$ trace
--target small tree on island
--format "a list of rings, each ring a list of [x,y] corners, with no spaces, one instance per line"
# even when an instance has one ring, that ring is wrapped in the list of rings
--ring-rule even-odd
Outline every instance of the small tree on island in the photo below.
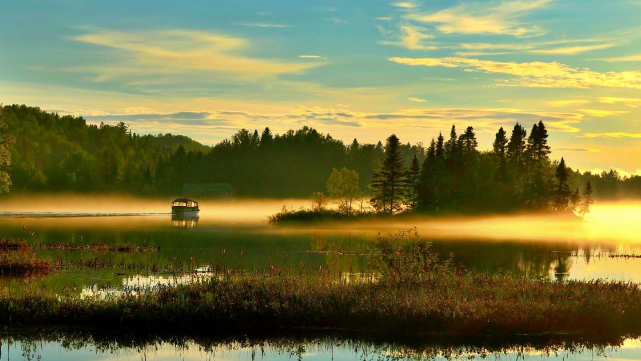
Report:
[[[326,183],[327,190],[330,196],[338,199],[338,208],[340,212],[347,215],[351,215],[353,212],[353,202],[358,198],[361,193],[359,182],[360,182],[360,175],[355,170],[349,170],[344,167],[340,171],[334,168]]]
[[[327,203],[327,199],[326,195],[322,192],[313,192],[312,195],[312,211],[317,212],[322,212],[326,209]]]
[[[594,203],[593,192],[592,186],[590,181],[588,181],[585,190],[584,190],[582,203],[580,209],[580,214],[584,217],[586,213],[587,214],[591,212],[590,206]]]
[[[405,178],[405,168],[402,154],[400,148],[400,142],[396,135],[391,135],[387,139],[384,151],[384,159],[379,171],[372,175],[374,179],[371,186],[374,192],[374,196],[371,201],[377,211],[385,213],[393,214],[401,209],[406,187]]]

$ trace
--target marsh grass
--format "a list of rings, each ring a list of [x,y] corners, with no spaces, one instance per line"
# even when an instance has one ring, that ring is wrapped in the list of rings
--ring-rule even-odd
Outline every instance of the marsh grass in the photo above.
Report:
[[[0,252],[0,275],[3,277],[18,277],[34,275],[41,275],[49,273],[52,269],[52,265],[49,261],[42,259],[38,259],[35,254],[24,249],[18,251],[4,252]]]
[[[65,243],[32,243],[25,241],[13,239],[0,239],[0,250],[9,250],[30,249],[45,250],[84,251],[113,252],[146,252],[159,251],[160,247],[147,247],[135,245],[123,244],[110,244],[102,242],[88,243],[81,243],[79,244],[71,242]]]
[[[11,295],[0,292],[0,323],[8,325],[99,325],[103,328],[127,327],[133,329],[148,329],[233,330],[241,332],[256,330],[292,330],[329,329],[337,331],[374,332],[383,335],[511,336],[516,335],[586,335],[592,337],[621,337],[641,335],[641,288],[634,283],[595,281],[561,281],[534,280],[508,274],[492,274],[466,271],[454,266],[450,259],[443,260],[436,256],[429,243],[420,241],[414,231],[379,238],[377,245],[378,253],[376,257],[378,273],[365,276],[358,282],[347,282],[327,268],[320,268],[315,272],[272,265],[267,270],[255,271],[232,270],[222,267],[213,268],[214,277],[196,279],[192,283],[155,287],[153,292],[124,292],[81,297],[69,294],[55,295],[36,287],[26,293]]]

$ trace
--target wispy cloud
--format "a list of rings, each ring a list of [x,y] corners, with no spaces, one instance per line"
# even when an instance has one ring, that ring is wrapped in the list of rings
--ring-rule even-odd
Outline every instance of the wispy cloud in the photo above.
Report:
[[[598,59],[596,60],[600,60],[608,62],[641,62],[641,54],[634,54],[636,55],[632,55],[620,57],[612,57],[608,58]]]
[[[287,28],[292,27],[292,25],[286,24],[265,23],[235,23],[235,25],[250,27],[267,28]]]
[[[622,103],[630,107],[635,108],[641,106],[641,98],[633,98],[613,97],[599,97],[599,102],[606,104],[615,104]]]
[[[412,9],[417,7],[417,4],[413,2],[407,1],[402,1],[400,2],[396,2],[392,4],[394,6],[399,8],[408,9]]]
[[[335,24],[345,24],[348,22],[344,19],[340,18],[333,17],[335,18],[326,18],[325,20],[329,21]]]
[[[579,109],[579,112],[580,111],[594,117],[599,117],[599,118],[616,116],[629,113],[628,111],[611,110],[601,109]]]
[[[513,1],[463,3],[455,7],[429,13],[416,13],[408,15],[406,18],[428,24],[434,24],[437,30],[446,34],[479,34],[508,35],[520,37],[540,35],[544,32],[540,27],[524,23],[519,20],[532,12],[546,7],[554,0],[517,0]]]
[[[107,30],[97,30],[90,33],[73,37],[76,41],[117,50],[121,55],[118,64],[94,67],[99,73],[96,80],[101,80],[123,73],[169,73],[178,74],[186,72],[219,72],[252,78],[283,74],[297,74],[322,63],[297,63],[282,61],[260,59],[239,55],[240,51],[250,46],[250,40],[200,31],[176,30],[126,32]],[[121,59],[126,59],[124,64]]]
[[[591,103],[591,101],[586,99],[569,99],[565,100],[556,100],[545,102],[549,105],[553,107],[571,107],[582,106]]]
[[[309,59],[325,59],[325,58],[319,55],[306,54],[305,54],[298,55],[298,58]]]
[[[529,50],[529,52],[533,53],[553,55],[574,55],[592,51],[610,48],[616,45],[611,43],[609,44],[600,44],[592,45],[576,46],[562,47],[546,49],[537,49]]]
[[[616,139],[623,138],[628,138],[641,139],[641,133],[616,132],[603,132],[601,133],[583,133],[583,136],[587,138],[612,138]]]
[[[503,79],[498,81],[496,85],[550,88],[579,88],[586,89],[596,87],[607,87],[641,89],[641,71],[607,72],[603,73],[584,68],[576,68],[556,62],[527,62],[523,63],[513,62],[504,62],[456,57],[434,58],[408,58],[394,57],[388,59],[396,63],[413,66],[459,68],[463,68],[468,72],[478,72],[512,75],[513,79]]]
[[[427,100],[421,98],[415,97],[409,97],[408,99],[409,101],[423,103],[427,101]]]
[[[584,152],[597,153],[602,152],[602,150],[593,148],[587,148],[569,147],[556,147],[555,150],[559,151],[568,152],[566,151],[579,152]]]
[[[439,48],[433,43],[425,42],[425,40],[433,39],[435,37],[431,34],[427,33],[427,29],[407,24],[399,26],[400,35],[398,36],[398,40],[388,41],[380,41],[379,44],[399,46],[411,50],[435,50]],[[384,28],[379,26],[379,30],[388,37],[395,37],[397,33],[389,32]]]

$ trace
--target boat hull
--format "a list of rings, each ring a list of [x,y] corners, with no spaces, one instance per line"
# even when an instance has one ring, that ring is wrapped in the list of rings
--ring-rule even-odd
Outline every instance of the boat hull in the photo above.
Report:
[[[175,215],[190,216],[194,216],[199,214],[199,208],[197,207],[188,207],[176,206],[172,206],[172,214]]]

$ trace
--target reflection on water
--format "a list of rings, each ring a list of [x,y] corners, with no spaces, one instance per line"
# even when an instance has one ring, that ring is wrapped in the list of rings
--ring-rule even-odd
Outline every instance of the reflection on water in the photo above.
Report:
[[[397,343],[373,339],[339,338],[328,336],[303,337],[295,335],[265,338],[252,336],[237,338],[231,336],[221,337],[214,336],[198,337],[139,335],[124,333],[109,335],[93,333],[89,330],[78,331],[68,330],[64,331],[50,330],[20,331],[9,333],[5,332],[1,337],[0,360],[137,360],[291,360],[295,359],[326,360],[447,360],[454,359],[479,360],[490,358],[505,360],[570,360],[641,359],[641,343],[634,339],[619,341],[593,343],[582,341],[550,341],[543,339],[489,340],[473,340],[469,343],[453,343],[447,340],[408,340]]]
[[[171,222],[172,226],[179,228],[195,228],[198,224],[199,216],[195,215],[196,216],[192,216],[180,215],[172,214],[171,218]]]
[[[279,209],[281,201],[257,202],[203,202],[200,217],[180,219],[169,215],[96,216],[86,217],[0,216],[0,236],[19,239],[34,244],[58,244],[81,245],[97,243],[146,247],[158,252],[114,252],[82,250],[76,246],[75,250],[35,248],[38,257],[51,259],[60,270],[39,281],[50,290],[90,290],[95,285],[121,287],[134,278],[146,277],[158,284],[177,277],[182,280],[195,270],[216,267],[238,270],[267,270],[270,266],[318,269],[333,269],[348,283],[364,275],[371,275],[375,241],[378,233],[387,233],[417,225],[420,236],[434,242],[434,250],[446,257],[453,252],[456,265],[464,268],[490,272],[509,272],[533,278],[562,279],[601,279],[641,281],[641,243],[632,235],[641,234],[641,225],[634,222],[641,217],[641,207],[604,205],[595,208],[587,221],[578,219],[562,220],[547,217],[504,216],[488,218],[424,219],[403,219],[399,222],[344,224],[336,227],[320,226],[297,228],[269,226],[265,221],[266,215]],[[125,201],[113,201],[106,211],[163,211],[170,203],[153,201],[149,207],[139,203],[127,210]],[[189,272],[180,276],[162,274],[176,271]],[[45,204],[47,212],[54,209],[53,202]]]

